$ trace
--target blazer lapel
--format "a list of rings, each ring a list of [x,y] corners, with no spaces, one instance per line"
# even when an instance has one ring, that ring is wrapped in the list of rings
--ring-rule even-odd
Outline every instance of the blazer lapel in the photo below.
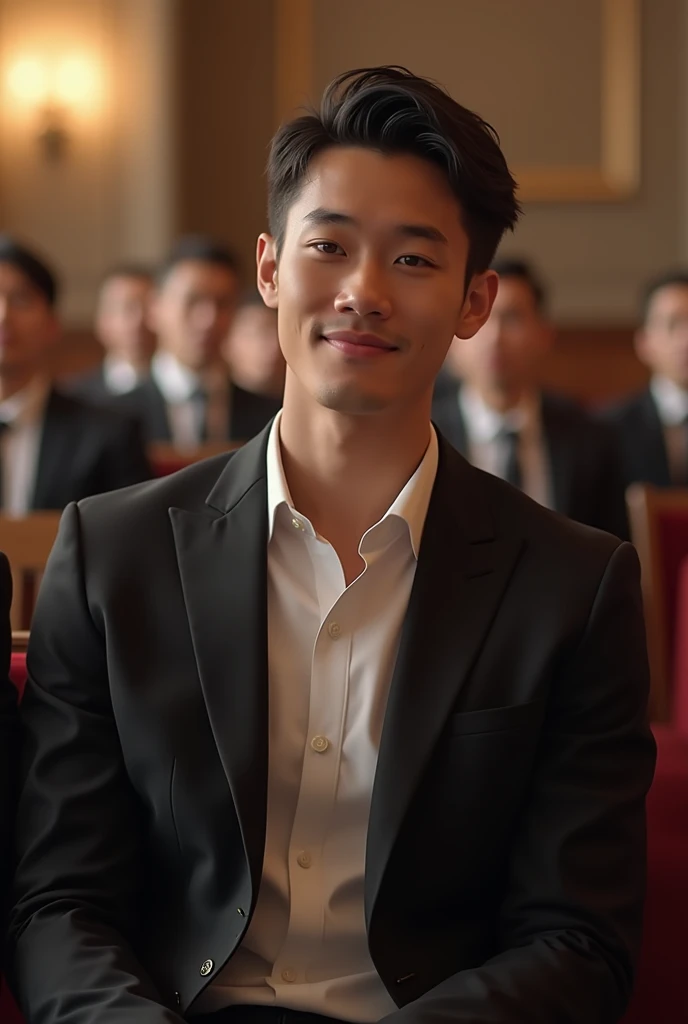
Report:
[[[368,835],[365,890],[366,918],[368,929],[390,855],[407,808],[434,747],[485,638],[523,544],[521,535],[498,536],[494,529],[492,511],[483,497],[479,474],[442,440],[437,477],[426,520],[417,568],[389,696],[373,792]]]
[[[260,884],[264,848],[267,796],[268,732],[267,623],[267,497],[265,459],[267,431],[233,455],[207,500],[208,514],[197,514],[172,507],[170,513],[183,591],[199,676],[214,737],[230,786],[241,828],[255,894]]]
[[[73,464],[74,455],[73,432],[69,425],[74,421],[63,413],[66,406],[71,406],[70,401],[52,389],[46,403],[39,447],[38,459],[31,506],[32,510],[59,508],[63,506],[62,495],[64,488],[65,467]]]

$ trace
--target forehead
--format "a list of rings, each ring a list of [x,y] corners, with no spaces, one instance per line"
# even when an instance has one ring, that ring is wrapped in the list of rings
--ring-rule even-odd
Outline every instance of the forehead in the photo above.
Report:
[[[137,275],[117,275],[106,280],[102,287],[101,294],[103,298],[108,299],[115,297],[119,298],[133,294],[139,295],[150,291],[152,287],[151,281],[145,277]]]
[[[228,267],[215,263],[198,260],[187,260],[177,264],[169,271],[160,288],[161,295],[176,293],[196,291],[227,292],[233,291],[238,285],[237,275]]]
[[[393,229],[396,225],[419,222],[434,226],[452,240],[465,236],[461,221],[461,208],[442,171],[431,163],[411,155],[387,155],[374,150],[356,147],[333,147],[318,154],[311,163],[299,194],[289,211],[287,226],[300,230],[302,220],[310,212],[321,207],[334,212],[349,215],[361,221],[363,227],[373,230]]]
[[[688,315],[688,285],[678,284],[668,285],[660,289],[652,296],[648,308],[648,320],[667,319],[675,315],[684,316]]]
[[[500,277],[498,289],[492,311],[497,313],[502,310],[513,309],[535,311],[536,307],[535,297],[529,284],[521,278],[506,276]]]

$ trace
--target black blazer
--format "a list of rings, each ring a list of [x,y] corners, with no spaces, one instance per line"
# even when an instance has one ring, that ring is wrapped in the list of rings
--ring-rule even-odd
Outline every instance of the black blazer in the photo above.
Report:
[[[655,749],[645,718],[648,676],[637,557],[632,546],[548,512],[502,481],[472,468],[444,440],[390,692],[372,799],[367,847],[365,911],[372,960],[405,1020],[549,1024],[609,1024],[621,1014],[629,997],[640,936],[645,872],[644,798],[653,774]],[[232,456],[221,455],[149,484],[85,501],[66,510],[38,599],[29,648],[30,677],[21,709],[26,739],[18,827],[19,862],[10,937],[14,986],[32,1024],[90,1024],[106,1017],[134,1024],[172,1024],[193,1011],[194,1000],[233,954],[249,926],[260,883],[265,839],[268,747],[266,431]]]
[[[567,517],[627,539],[629,534],[625,504],[625,489],[620,456],[615,436],[608,426],[595,420],[573,401],[550,393],[542,393],[541,400],[543,437],[547,452],[553,495],[554,509]],[[468,452],[468,438],[458,399],[458,389],[456,385],[451,392],[446,388],[434,397],[432,418],[453,446],[465,456]]]
[[[6,898],[10,883],[12,839],[13,835],[16,758],[19,734],[18,729],[16,691],[9,679],[11,644],[10,612],[12,593],[12,583],[8,561],[4,554],[0,554],[0,961],[2,960],[3,944],[2,937],[6,906]]]
[[[671,487],[672,483],[663,427],[652,393],[648,389],[602,412],[601,419],[612,425],[617,433],[619,445],[622,455],[626,485],[636,482],[648,483],[660,487]]]
[[[141,422],[146,440],[150,442],[170,442],[172,437],[166,401],[152,376],[130,392],[116,398],[114,407],[131,416],[135,417]],[[274,398],[255,394],[247,391],[230,381],[230,422],[228,426],[228,441],[244,442],[258,434],[278,412],[282,402]]]
[[[70,394],[96,405],[110,405],[118,395],[107,387],[103,370],[103,363],[100,366],[89,372],[70,379],[67,383],[65,389]]]
[[[54,390],[49,396],[45,411],[32,506],[33,510],[60,510],[72,501],[146,480],[151,476],[138,424],[116,412],[98,408]]]

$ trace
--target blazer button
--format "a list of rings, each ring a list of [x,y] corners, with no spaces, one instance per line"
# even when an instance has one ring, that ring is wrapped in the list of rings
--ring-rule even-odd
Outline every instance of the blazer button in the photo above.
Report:
[[[208,959],[200,966],[200,976],[204,977],[208,976],[212,971],[214,966],[214,962],[212,959]]]

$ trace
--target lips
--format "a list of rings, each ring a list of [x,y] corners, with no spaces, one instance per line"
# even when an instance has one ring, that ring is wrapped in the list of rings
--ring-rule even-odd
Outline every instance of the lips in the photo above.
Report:
[[[323,335],[324,340],[331,346],[344,354],[355,357],[362,358],[380,357],[398,351],[397,346],[378,336],[373,334],[348,331],[334,331]]]

